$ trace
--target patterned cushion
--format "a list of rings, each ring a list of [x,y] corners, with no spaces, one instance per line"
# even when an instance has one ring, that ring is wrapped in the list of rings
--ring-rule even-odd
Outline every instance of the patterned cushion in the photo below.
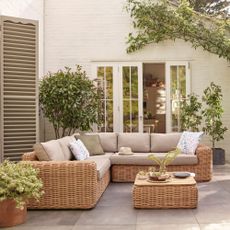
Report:
[[[88,158],[89,157],[89,153],[85,146],[82,142],[82,141],[78,139],[79,140],[75,140],[69,143],[69,147],[74,156],[77,160],[84,160]]]
[[[184,131],[186,132],[183,132],[179,141],[177,145],[177,148],[181,149],[182,153],[187,154],[195,154],[196,149],[203,134],[203,132],[190,132]]]

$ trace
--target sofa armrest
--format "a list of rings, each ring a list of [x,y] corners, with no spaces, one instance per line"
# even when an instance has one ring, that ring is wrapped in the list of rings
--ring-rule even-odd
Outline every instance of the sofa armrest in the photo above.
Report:
[[[38,157],[37,159],[35,152],[27,152],[29,153],[24,153],[22,156],[22,160],[25,161],[38,161]]]
[[[23,161],[20,163],[27,164],[31,164],[35,168],[39,169],[39,176],[43,182],[43,189],[45,193],[39,202],[31,200],[28,206],[30,208],[83,208],[81,209],[89,208],[95,206],[97,199],[97,176],[96,163],[92,161],[84,160],[86,161],[32,161]],[[23,160],[29,155],[24,155]]]
[[[194,171],[196,174],[196,180],[200,182],[203,181],[207,181],[211,180],[212,176],[213,165],[212,162],[212,149],[209,147],[205,145],[199,145],[196,150],[196,154],[198,158],[198,163],[196,167],[195,166]]]
[[[202,162],[202,164],[212,164],[212,149],[206,145],[203,145],[202,144],[198,145],[198,146],[195,153],[197,155],[199,163],[200,162]]]

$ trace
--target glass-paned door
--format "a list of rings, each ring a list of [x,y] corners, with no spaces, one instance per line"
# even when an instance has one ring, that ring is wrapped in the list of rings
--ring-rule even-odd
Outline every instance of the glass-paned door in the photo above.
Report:
[[[167,63],[166,66],[166,80],[167,98],[166,117],[167,115],[166,124],[167,122],[166,127],[167,132],[177,132],[181,131],[180,117],[180,110],[183,100],[185,100],[187,95],[190,94],[190,86],[189,67],[187,62],[174,62],[172,63]]]
[[[141,83],[142,83],[140,74],[141,72],[141,66],[135,65],[124,65],[122,66],[121,67],[121,79],[120,88],[122,91],[122,100],[119,102],[123,105],[121,105],[121,122],[122,120],[121,126],[122,124],[121,130],[124,132],[142,132],[143,121],[142,116],[142,93],[139,93],[142,87]]]
[[[114,112],[113,105],[114,105],[113,100],[113,85],[114,81],[113,76],[114,78],[113,67],[111,66],[98,66],[96,72],[97,70],[97,87],[101,89],[103,93],[102,104],[102,124],[98,127],[99,131],[104,132],[113,132],[114,130],[114,121],[113,110]]]
[[[100,64],[93,64],[93,75],[97,80],[97,85],[103,92],[102,106],[103,108],[102,114],[103,120],[102,125],[96,128],[98,131],[105,132],[143,132],[143,114],[142,103],[143,99],[142,78],[142,64],[138,63],[102,63]]]

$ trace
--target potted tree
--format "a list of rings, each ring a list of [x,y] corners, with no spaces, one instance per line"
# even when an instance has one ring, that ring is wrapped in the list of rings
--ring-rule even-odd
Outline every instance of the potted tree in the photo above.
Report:
[[[77,66],[76,72],[67,67],[65,70],[60,70],[55,73],[50,73],[46,76],[40,81],[39,92],[39,98],[40,106],[44,114],[53,125],[55,131],[56,139],[73,133],[77,130],[85,131],[89,130],[93,123],[99,124],[101,116],[101,99],[102,91],[94,85],[93,81],[89,80],[86,75],[85,71],[82,70],[81,66]]]
[[[21,163],[16,163],[5,160],[0,166],[0,227],[8,227],[24,223],[26,219],[27,211],[26,205],[26,201],[31,198],[39,199],[43,193],[42,189],[43,185],[41,179],[37,178],[38,173],[37,169],[33,168],[32,165],[20,162]]]
[[[211,82],[210,86],[208,87],[204,90],[204,94],[202,98],[203,101],[206,105],[206,109],[202,110],[202,114],[204,118],[204,126],[203,130],[206,134],[210,136],[212,145],[213,153],[213,164],[225,164],[225,153],[224,149],[220,148],[216,148],[216,142],[220,141],[220,140],[224,139],[224,134],[227,130],[227,127],[223,126],[222,120],[223,110],[222,104],[221,104],[223,96],[221,91],[221,87]]]
[[[203,103],[199,102],[198,96],[194,94],[190,94],[192,95],[188,95],[188,98],[182,102],[181,111],[180,109],[181,117],[181,130],[184,131],[190,130],[194,132],[199,131],[199,130],[201,123],[202,117],[200,113],[200,110],[202,106],[202,104]]]

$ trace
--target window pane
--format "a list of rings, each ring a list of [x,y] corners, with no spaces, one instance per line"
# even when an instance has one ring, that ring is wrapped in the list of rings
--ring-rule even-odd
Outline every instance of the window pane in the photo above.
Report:
[[[126,100],[123,100],[123,122],[124,132],[131,132],[131,127],[130,112],[130,101]]]
[[[171,84],[171,98],[174,99],[172,98],[176,97],[177,85],[177,66],[171,66],[170,72]]]
[[[133,100],[131,106],[132,104],[131,113],[132,116],[130,117],[132,118],[131,122],[132,132],[136,132],[140,131],[138,129],[138,102],[137,100]]]
[[[181,65],[182,66],[177,65],[179,66],[171,66],[170,70],[171,84],[171,108],[172,118],[171,116],[172,122],[172,131],[180,131],[180,109],[182,101],[186,98],[186,67]]]
[[[113,99],[113,76],[112,67],[106,67],[106,92],[107,90],[106,97],[109,99]]]
[[[130,67],[123,67],[123,73],[122,71],[123,77],[123,98],[125,99],[129,99],[130,97]]]
[[[113,132],[113,102],[114,101],[110,100],[108,102],[107,100],[106,107],[106,112],[107,110],[106,119],[106,131],[109,132]]]
[[[100,131],[105,132],[113,132],[113,67],[98,67],[97,70],[98,87],[102,89],[103,93],[102,105],[102,121],[103,121],[100,127],[99,128]]]
[[[104,67],[98,67],[97,70],[98,87],[102,89],[103,91],[104,89]]]
[[[180,92],[181,100],[182,98],[185,99],[186,97],[186,79],[185,66],[179,66],[178,70],[179,74],[179,78]]]
[[[131,93],[132,99],[137,98],[138,98],[138,68],[136,67],[131,67]]]

